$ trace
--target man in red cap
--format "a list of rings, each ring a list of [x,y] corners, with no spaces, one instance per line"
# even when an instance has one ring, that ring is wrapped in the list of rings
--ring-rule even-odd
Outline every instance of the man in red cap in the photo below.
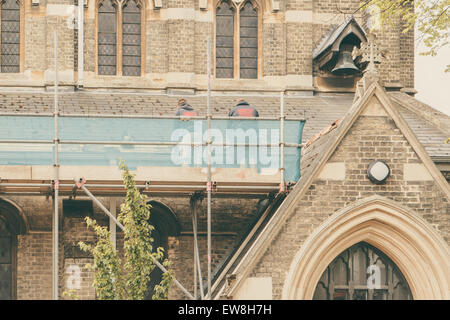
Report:
[[[229,112],[229,116],[232,117],[237,117],[235,116],[242,117],[259,117],[259,113],[258,112],[253,106],[249,105],[249,103],[242,99],[240,99],[235,107]]]
[[[185,99],[180,99],[178,102],[178,106],[179,108],[176,113],[175,115],[178,116],[198,116],[198,113],[193,109],[191,105],[189,105]]]

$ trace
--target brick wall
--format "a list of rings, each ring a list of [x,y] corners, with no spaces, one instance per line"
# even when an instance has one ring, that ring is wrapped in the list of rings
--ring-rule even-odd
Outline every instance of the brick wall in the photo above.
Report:
[[[278,23],[265,23],[263,27],[263,32],[264,36],[263,41],[264,45],[263,56],[263,70],[264,76],[280,76],[286,74],[286,46],[285,25]]]
[[[18,236],[17,257],[17,298],[26,300],[39,299],[51,299],[52,285],[52,235],[48,232],[43,233],[35,233]]]
[[[212,35],[215,18],[211,4],[206,11],[198,9],[198,1],[190,0],[165,0],[161,10],[154,10],[151,2],[145,12],[146,28],[146,74],[152,74],[151,78],[132,77],[125,82],[115,77],[99,77],[95,74],[96,30],[95,21],[96,9],[94,3],[90,3],[85,12],[84,38],[85,86],[90,87],[119,87],[124,85],[135,88],[143,88],[164,87],[169,80],[165,80],[168,72],[182,72],[206,75],[206,37]],[[291,0],[280,3],[280,12],[271,12],[270,1],[261,5],[262,25],[261,35],[263,76],[277,76],[292,75],[305,76],[312,74],[312,51],[324,36],[342,19],[344,15],[355,11],[361,1],[355,0],[319,0],[315,1]],[[77,1],[71,0],[48,0],[35,7],[26,3],[25,19],[24,70],[29,72],[25,75],[27,81],[22,81],[22,85],[32,85],[36,86],[51,85],[54,62],[53,33],[55,29],[59,31],[59,64],[61,85],[73,85],[76,79],[77,65],[77,32],[69,27],[67,21],[70,15],[66,11]],[[399,29],[388,29],[387,33],[382,36],[383,48],[388,50],[389,56],[381,67],[385,70],[383,76],[389,85],[413,86],[413,32],[401,34]],[[246,81],[245,87],[261,90],[261,83]],[[203,80],[198,80],[190,86],[204,88]],[[8,75],[0,74],[0,82],[7,79]],[[287,10],[292,20],[286,22]],[[271,82],[266,82],[269,87]]]
[[[312,49],[313,51],[312,42],[312,23],[286,23],[286,31],[287,37],[286,44],[287,48],[286,53],[286,66],[287,74],[300,75],[312,75]]]
[[[52,299],[52,234],[51,230],[52,202],[42,197],[14,197],[14,201],[22,208],[30,224],[31,232],[24,235],[19,235],[17,253],[18,257],[17,268],[17,299]],[[78,249],[78,242],[94,243],[95,239],[94,233],[87,228],[83,217],[61,217],[61,224],[59,262],[60,297],[66,299],[71,298],[62,296],[64,292],[75,286],[74,293],[79,299],[95,299],[95,292],[91,285],[95,275],[85,267],[87,263],[92,263],[92,257]],[[256,217],[258,199],[221,199],[212,197],[212,272],[215,273],[254,221]],[[176,278],[189,290],[193,293],[193,245],[192,220],[188,197],[166,198],[157,197],[152,199],[163,203],[173,210],[177,217],[181,227],[181,234],[176,237],[171,237],[169,241],[168,256],[172,263]],[[206,201],[202,200],[198,210],[199,248],[203,279],[205,286],[207,280]],[[94,205],[94,218],[102,225],[109,225],[109,220],[101,210]],[[169,299],[184,299],[188,298],[176,286],[172,286],[169,295]],[[117,245],[121,258],[123,258],[123,233],[117,232]],[[109,208],[109,198],[102,197],[98,199]],[[117,200],[117,209],[121,201]],[[43,231],[32,231],[40,228]]]
[[[279,299],[292,259],[299,250],[307,237],[327,218],[335,212],[360,199],[375,195],[387,197],[413,210],[435,228],[445,241],[450,242],[450,223],[447,215],[450,210],[450,204],[437,185],[432,181],[403,181],[403,164],[420,162],[416,154],[392,120],[385,117],[361,116],[346,135],[328,162],[345,162],[346,171],[345,180],[340,181],[316,179],[299,202],[281,230],[254,269],[250,276],[259,277],[272,277],[274,299]],[[376,159],[385,160],[391,168],[391,175],[385,185],[374,185],[365,177],[368,164]]]

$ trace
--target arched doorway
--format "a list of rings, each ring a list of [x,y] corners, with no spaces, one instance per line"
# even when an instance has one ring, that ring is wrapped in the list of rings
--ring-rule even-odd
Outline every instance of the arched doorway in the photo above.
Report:
[[[292,261],[283,288],[282,299],[313,299],[317,285],[321,279],[323,273],[336,257],[354,245],[363,242],[367,243],[376,248],[390,258],[404,277],[409,287],[413,299],[418,300],[450,299],[450,275],[447,270],[450,263],[450,252],[449,247],[438,232],[414,211],[390,199],[377,195],[356,202],[336,212],[326,219],[305,241]]]
[[[332,261],[323,273],[316,287],[313,298],[315,300],[411,300],[412,296],[409,286],[400,270],[390,258],[374,247],[365,242],[361,242],[352,246],[344,251]]]
[[[10,300],[14,298],[13,294],[14,284],[14,277],[13,273],[14,269],[14,263],[13,258],[15,255],[15,249],[13,233],[8,226],[6,222],[0,216],[0,300]]]
[[[154,253],[158,247],[162,247],[164,250],[164,257],[167,258],[168,244],[168,238],[171,236],[176,236],[181,229],[176,216],[170,208],[163,204],[157,201],[150,201],[149,203],[152,207],[150,210],[150,217],[149,222],[154,228],[151,235],[153,239],[152,245]],[[145,297],[146,300],[151,300],[154,293],[154,287],[162,281],[162,271],[156,265],[150,275],[150,280],[148,284],[148,290]]]
[[[25,233],[28,228],[27,222],[24,218],[23,214],[19,207],[9,200],[0,198],[0,300],[9,300],[16,299],[17,294],[16,289],[17,252],[17,235],[20,234]]]

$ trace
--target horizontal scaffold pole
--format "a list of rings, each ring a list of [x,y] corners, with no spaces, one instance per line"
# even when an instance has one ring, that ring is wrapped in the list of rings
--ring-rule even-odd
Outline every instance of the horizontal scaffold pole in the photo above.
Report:
[[[166,142],[157,142],[135,141],[86,141],[61,140],[57,143],[62,144],[74,144],[79,145],[83,144],[104,145],[137,145],[160,146],[190,146],[194,147],[203,146],[207,146],[209,143],[198,143],[178,142],[174,141]],[[213,142],[209,145],[213,146],[236,147],[278,147],[281,145],[278,143],[255,144],[249,143],[217,143]],[[52,144],[55,143],[51,140],[0,140],[0,144]],[[283,145],[286,147],[300,148],[304,147],[304,144],[286,143]]]
[[[70,114],[60,113],[59,116],[62,117],[85,118],[114,118],[157,119],[168,119],[183,120],[187,121],[192,120],[207,120],[207,116],[181,116],[159,115],[153,115],[119,114]],[[212,116],[210,120],[237,120],[235,121],[244,120],[275,120],[279,121],[279,117],[240,117],[218,116]],[[51,117],[54,115],[50,113],[12,113],[0,113],[0,116],[8,116],[31,117]],[[289,117],[284,120],[301,121],[305,121],[305,118]]]

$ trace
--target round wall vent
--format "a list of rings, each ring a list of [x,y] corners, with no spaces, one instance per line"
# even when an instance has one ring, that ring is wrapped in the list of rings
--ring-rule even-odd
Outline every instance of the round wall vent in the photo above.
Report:
[[[390,168],[384,161],[378,160],[369,164],[367,172],[368,177],[373,183],[377,184],[381,184],[385,183],[387,179],[390,175]]]

